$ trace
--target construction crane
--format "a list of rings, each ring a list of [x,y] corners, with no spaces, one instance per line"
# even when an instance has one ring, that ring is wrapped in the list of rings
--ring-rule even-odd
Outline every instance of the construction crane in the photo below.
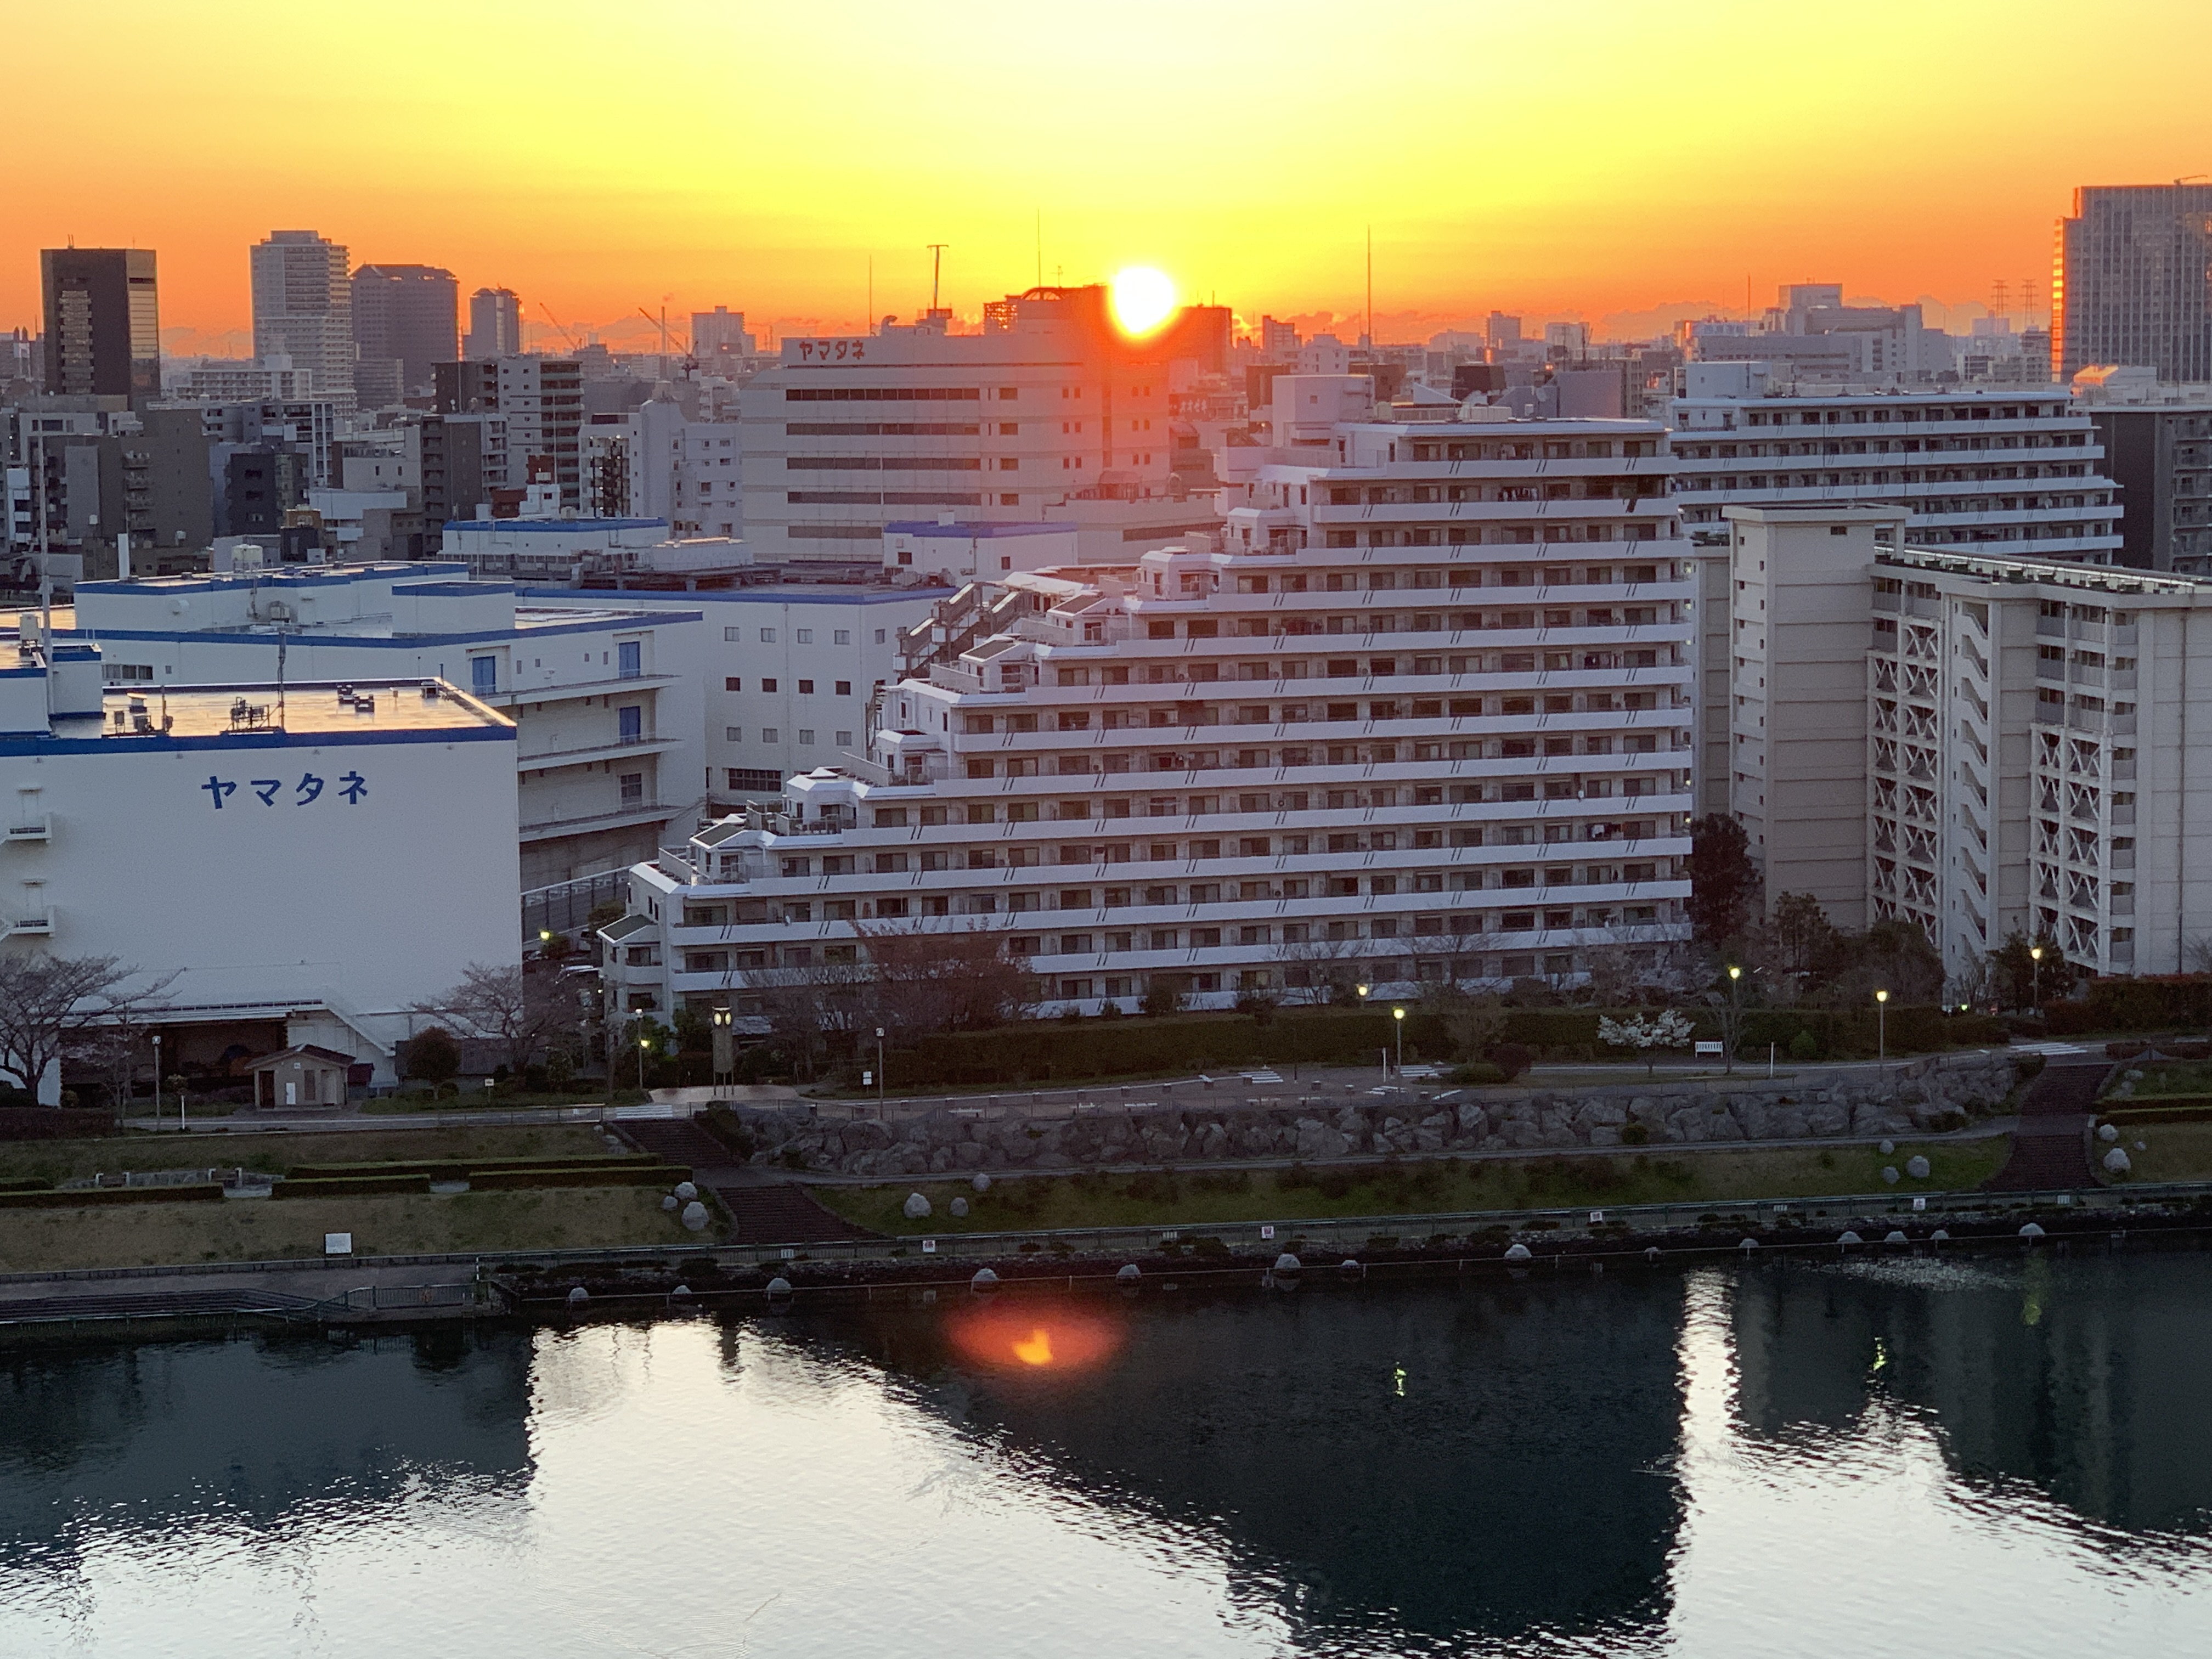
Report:
[[[669,355],[669,328],[665,304],[657,319],[641,307],[637,307],[638,313],[648,322],[656,325],[659,332],[660,355],[664,357]]]
[[[559,331],[573,353],[580,349],[573,335],[550,310],[550,307],[541,301],[539,304],[541,311]]]

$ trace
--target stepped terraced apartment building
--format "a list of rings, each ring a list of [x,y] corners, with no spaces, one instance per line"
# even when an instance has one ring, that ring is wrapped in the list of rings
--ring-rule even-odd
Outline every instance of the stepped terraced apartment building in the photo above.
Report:
[[[1481,420],[1473,409],[1443,422],[1354,422],[1255,458],[1233,490],[1224,544],[1158,547],[1124,566],[1012,573],[963,588],[906,638],[901,672],[872,709],[867,761],[790,779],[780,800],[728,817],[631,873],[630,914],[605,930],[611,1012],[747,1005],[750,975],[860,962],[871,928],[1002,929],[1059,1007],[1131,1006],[1162,975],[1202,1006],[1358,978],[1384,988],[1432,976],[1494,981],[1581,973],[1598,951],[1644,949],[1682,936],[1690,794],[1694,561],[1669,496],[1666,432],[1647,422]]]

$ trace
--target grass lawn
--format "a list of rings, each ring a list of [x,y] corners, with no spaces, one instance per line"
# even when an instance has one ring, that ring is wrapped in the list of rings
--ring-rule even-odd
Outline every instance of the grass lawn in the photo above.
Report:
[[[451,1197],[384,1195],[354,1198],[179,1203],[102,1209],[0,1210],[0,1272],[322,1257],[325,1232],[352,1231],[356,1255],[402,1255],[699,1243],[662,1208],[657,1190],[599,1189],[472,1193]]]
[[[1643,1203],[1801,1198],[1884,1191],[1880,1169],[1922,1152],[1933,1166],[1927,1182],[1900,1182],[1899,1191],[1951,1190],[1976,1187],[2002,1165],[2010,1142],[2001,1137],[1968,1142],[1900,1145],[1892,1156],[1859,1146],[1777,1151],[1665,1151],[1644,1154],[1567,1156],[1539,1159],[1437,1160],[1300,1171],[1228,1170],[1196,1173],[997,1177],[988,1194],[975,1195],[965,1182],[923,1182],[864,1186],[816,1186],[814,1196],[848,1218],[885,1234],[908,1235],[1126,1225],[1182,1225],[1378,1214],[1622,1206]],[[933,1214],[920,1223],[906,1220],[901,1206],[915,1190],[930,1198]],[[949,1210],[954,1197],[968,1198],[971,1213],[956,1220]]]
[[[2212,1178],[2212,1123],[2192,1122],[2161,1125],[2122,1122],[2119,1146],[2128,1152],[2132,1165],[2130,1179],[2136,1182],[2200,1181]],[[2108,1149],[2103,1142],[2092,1140],[2092,1158],[2100,1163]],[[2136,1151],[2136,1142],[2142,1141],[2147,1150]]]
[[[2156,1062],[2141,1068],[2145,1075],[2135,1086],[2132,1099],[2146,1102],[2159,1097],[2212,1094],[2212,1062],[2198,1061]],[[2124,1064],[2114,1073],[2115,1084],[2130,1069],[2138,1069]]]
[[[91,1174],[218,1166],[281,1173],[293,1164],[420,1159],[568,1157],[604,1154],[608,1149],[596,1128],[587,1126],[483,1127],[315,1133],[230,1133],[204,1136],[136,1134],[84,1140],[0,1142],[0,1179],[41,1178],[52,1181]]]

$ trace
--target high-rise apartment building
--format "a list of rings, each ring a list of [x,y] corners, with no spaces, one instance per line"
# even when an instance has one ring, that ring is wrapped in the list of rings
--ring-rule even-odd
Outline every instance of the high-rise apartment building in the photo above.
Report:
[[[2179,182],[2168,185],[2084,187],[2076,190],[2074,215],[2058,224],[2053,300],[2053,353],[2060,380],[2094,365],[2146,366],[2168,382],[2212,382],[2212,183]]]
[[[1978,983],[1982,960],[2014,933],[2051,942],[2072,962],[2101,974],[2183,972],[2212,931],[2212,866],[2197,839],[2211,832],[2201,778],[2201,733],[2212,720],[2212,684],[2197,635],[2212,584],[2178,578],[1882,544],[1866,509],[1732,509],[1732,605],[1704,613],[1702,650],[1729,659],[1737,699],[1732,796],[1765,875],[1769,903],[1785,890],[1814,891],[1837,921],[1909,920],[1936,944],[1961,997]],[[1863,676],[1856,714],[1843,651],[1854,631],[1863,644]],[[1790,643],[1781,630],[1796,621],[1815,629],[1816,651]]]
[[[582,510],[584,492],[580,434],[585,421],[581,369],[574,360],[527,356],[480,360],[472,358],[435,366],[436,404],[441,415],[497,414],[505,418],[507,476],[494,481],[506,488],[521,488],[530,481],[533,465],[557,488],[559,508],[570,514]]]
[[[2117,562],[2134,568],[2212,574],[2212,397],[2198,387],[2191,396],[2170,387],[2174,400],[2124,404],[2091,404],[2087,410],[2125,503],[2124,547]]]
[[[1199,514],[1170,502],[1170,363],[1214,349],[1215,313],[1196,307],[1154,335],[1132,340],[1109,321],[1103,288],[1042,289],[988,305],[981,334],[951,336],[939,319],[863,337],[787,338],[780,362],[747,384],[744,401],[745,536],[760,559],[877,560],[885,523],[950,512],[966,522],[1035,521],[1070,501],[1096,505],[1091,519],[1122,522],[1141,541]]]
[[[149,249],[71,248],[41,250],[40,258],[46,337],[44,389],[52,395],[127,397],[135,406],[161,396],[161,357],[155,253]]]
[[[1316,454],[1278,451],[1241,486],[1226,547],[1157,547],[1119,567],[1017,572],[967,586],[906,636],[906,661],[872,709],[865,755],[789,779],[780,803],[731,817],[631,873],[631,915],[611,930],[611,1006],[661,1011],[741,1000],[750,973],[837,967],[866,953],[868,929],[1002,929],[1058,1005],[1093,1011],[1166,982],[1213,1006],[1249,991],[1315,995],[1323,985],[1575,977],[1605,951],[1643,951],[1685,936],[1695,556],[1667,495],[1666,434],[1646,422],[1343,424]]]
[[[351,404],[356,357],[347,249],[310,231],[276,231],[250,251],[255,356],[264,362],[281,354],[307,374],[311,394]]]
[[[486,288],[475,290],[470,297],[468,328],[463,343],[463,356],[472,361],[520,356],[523,351],[519,296],[511,289]]]
[[[1839,502],[1904,508],[1907,538],[1913,545],[2097,562],[2111,562],[2123,548],[2121,503],[2090,416],[2058,387],[1853,390],[1772,392],[1763,363],[1691,363],[1681,369],[1683,393],[1672,400],[1677,492],[1692,535],[1716,545],[1725,542],[1724,511],[1731,506],[1784,507]]]
[[[353,382],[361,407],[374,409],[396,404],[407,395],[428,393],[433,386],[434,364],[456,360],[458,333],[458,285],[452,273],[439,268],[404,264],[363,264],[350,278],[351,326],[357,355]]]
[[[744,314],[719,305],[711,311],[691,314],[690,352],[703,367],[740,368],[757,349],[754,337],[746,329]]]

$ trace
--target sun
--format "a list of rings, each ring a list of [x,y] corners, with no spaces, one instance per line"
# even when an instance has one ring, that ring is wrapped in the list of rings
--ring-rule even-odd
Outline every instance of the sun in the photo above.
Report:
[[[1116,272],[1110,283],[1110,299],[1116,323],[1124,331],[1135,337],[1148,334],[1165,322],[1178,306],[1174,281],[1159,269],[1144,266],[1131,266]]]

